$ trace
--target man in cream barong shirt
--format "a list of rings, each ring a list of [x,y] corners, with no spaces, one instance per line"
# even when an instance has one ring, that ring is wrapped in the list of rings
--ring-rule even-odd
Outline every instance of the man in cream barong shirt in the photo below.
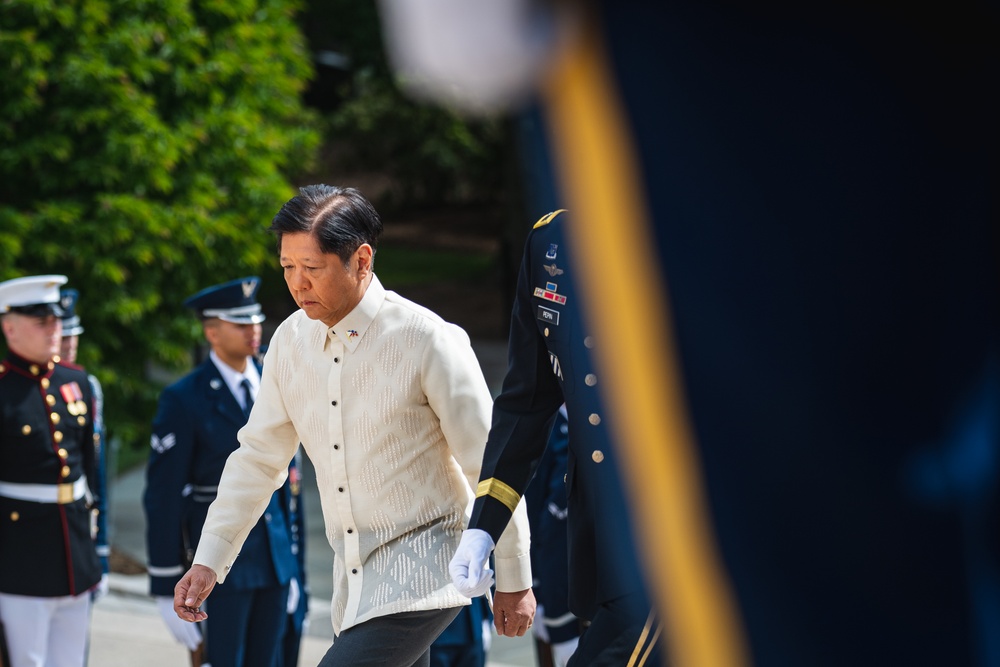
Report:
[[[300,310],[285,320],[274,333],[265,360],[260,390],[248,423],[239,433],[240,448],[228,458],[216,500],[210,508],[192,567],[175,588],[175,608],[182,619],[195,622],[208,616],[199,608],[216,583],[225,579],[245,538],[285,476],[288,463],[301,443],[316,469],[327,535],[334,552],[332,619],[337,638],[320,665],[427,665],[430,644],[469,600],[452,586],[447,568],[460,540],[479,473],[491,416],[491,398],[466,333],[426,309],[384,289],[371,268],[382,225],[372,205],[356,190],[319,185],[305,187],[277,213],[270,229],[276,233],[285,280]],[[520,637],[531,625],[535,604],[531,589],[527,520],[523,503],[496,547],[495,625],[500,634]]]

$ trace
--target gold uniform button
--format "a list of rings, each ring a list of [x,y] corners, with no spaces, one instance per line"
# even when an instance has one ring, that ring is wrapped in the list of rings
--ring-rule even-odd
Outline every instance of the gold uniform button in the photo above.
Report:
[[[51,420],[53,424],[59,424],[61,419],[59,414],[57,413],[51,413],[50,416],[50,420]]]
[[[82,416],[77,416],[77,421],[80,426],[84,426],[86,423],[86,418]]]
[[[52,360],[49,365],[50,369],[54,367],[54,363],[60,363],[62,358],[58,355],[53,355]]]
[[[56,402],[56,400],[55,396],[51,395],[47,395],[46,398],[46,403],[51,407],[55,406]]]
[[[548,337],[550,332],[549,328],[547,327],[545,327],[543,333],[545,337]]]
[[[591,349],[594,347],[594,341],[592,336],[586,336],[584,340],[584,344],[586,348]]]
[[[596,426],[601,423],[601,417],[597,414],[593,412],[588,419],[590,424]]]
[[[592,460],[596,463],[600,463],[605,459],[603,452],[599,450],[595,450],[592,454]]]
[[[48,370],[50,370],[54,369],[54,363],[53,361],[49,361],[47,365]],[[58,357],[56,357],[55,360],[58,361]]]
[[[6,371],[6,367],[2,364],[0,364],[0,373],[4,373]]]
[[[64,479],[65,478],[69,476],[71,471],[69,466],[64,465],[61,469],[61,475]]]
[[[22,434],[26,436],[30,434],[32,430],[31,426],[26,424],[21,429]]]
[[[40,370],[39,366],[33,364],[31,365],[30,365],[29,369],[32,374],[33,375],[37,376],[39,374]]]
[[[50,380],[47,378],[42,378],[41,383],[41,387],[44,389],[48,389],[50,385]]]
[[[19,520],[19,514],[17,511],[13,511],[12,513],[11,511],[10,517],[11,521],[15,522]]]
[[[98,443],[100,440],[100,436],[97,432],[93,435],[93,439],[95,443]]]
[[[587,374],[585,377],[585,384],[588,386],[595,386],[597,382],[597,378],[595,374]]]
[[[53,435],[53,439],[56,444],[61,443],[64,437],[62,432],[60,431],[55,431]]]
[[[68,452],[65,448],[60,448],[57,453],[61,459],[66,459],[68,456]]]

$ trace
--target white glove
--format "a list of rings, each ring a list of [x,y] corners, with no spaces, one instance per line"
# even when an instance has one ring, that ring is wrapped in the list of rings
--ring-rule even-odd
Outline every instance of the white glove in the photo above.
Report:
[[[91,596],[92,602],[95,602],[106,596],[109,592],[109,574],[102,574],[101,578],[98,584],[91,589]]]
[[[286,608],[286,612],[289,614],[293,614],[297,609],[300,597],[300,590],[297,578],[293,577],[290,581],[289,591]]]
[[[555,667],[565,667],[568,661],[575,651],[578,645],[579,636],[564,642],[550,644],[551,651]]]
[[[460,593],[470,598],[478,597],[489,591],[493,583],[493,571],[485,566],[495,545],[489,534],[479,528],[464,531],[456,552],[449,565],[449,571],[453,583]]]
[[[165,596],[157,596],[156,601],[160,614],[176,641],[184,645],[190,650],[195,650],[202,642],[201,633],[195,623],[190,623],[178,617],[173,605],[173,597]]]

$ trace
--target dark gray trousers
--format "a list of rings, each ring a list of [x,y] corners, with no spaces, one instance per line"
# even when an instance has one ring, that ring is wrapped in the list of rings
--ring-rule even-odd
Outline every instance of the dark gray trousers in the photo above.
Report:
[[[317,667],[430,667],[430,645],[437,638],[459,613],[460,607],[453,608],[396,614],[375,618],[341,632]]]

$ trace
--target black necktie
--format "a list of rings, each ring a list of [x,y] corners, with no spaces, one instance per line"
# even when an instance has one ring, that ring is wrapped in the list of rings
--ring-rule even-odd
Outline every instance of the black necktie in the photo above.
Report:
[[[254,401],[252,396],[251,387],[248,379],[244,378],[241,383],[241,386],[243,390],[244,398],[244,405],[243,409],[245,417],[249,417]]]

